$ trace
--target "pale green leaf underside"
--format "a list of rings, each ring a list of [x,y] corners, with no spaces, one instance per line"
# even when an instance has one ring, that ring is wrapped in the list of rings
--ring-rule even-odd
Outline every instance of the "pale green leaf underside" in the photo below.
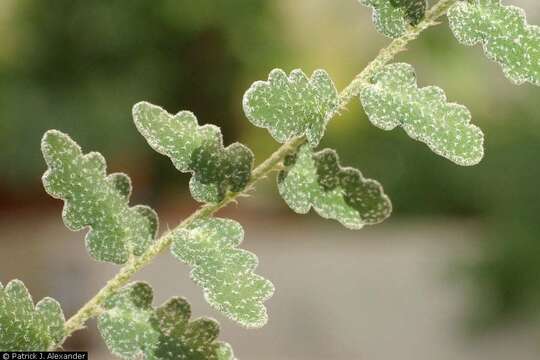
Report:
[[[151,208],[139,205],[129,208],[129,199],[131,192],[131,181],[127,175],[120,173],[111,174],[107,176],[105,159],[97,151],[84,155],[80,147],[67,135],[55,130],[49,130],[44,136],[42,142],[42,150],[48,169],[42,179],[46,191],[53,197],[64,200],[63,220],[67,227],[75,231],[87,226],[91,228],[86,237],[86,245],[91,256],[97,260],[122,264],[127,261],[130,255],[141,255],[155,238],[158,225],[157,215]]]
[[[540,86],[540,27],[527,24],[525,13],[522,9],[514,6],[503,6],[500,0],[473,0],[469,1],[459,1],[447,12],[451,29],[458,41],[464,45],[471,46],[481,43],[488,58],[499,63],[502,67],[505,76],[517,85],[527,82]]]
[[[291,156],[284,161],[287,168],[278,175],[278,189],[282,197],[292,210],[298,213],[305,214],[313,207],[316,212],[324,218],[337,220],[346,227],[352,229],[359,229],[366,225],[376,224],[384,220],[390,215],[392,208],[390,201],[377,181],[369,179],[365,179],[357,169],[348,167],[344,168],[340,166],[338,157],[335,151],[328,149],[315,153],[307,146],[302,146],[295,156]]]
[[[184,172],[191,172],[193,176],[190,182],[190,188],[192,195],[197,201],[216,203],[223,199],[227,191],[238,192],[243,190],[250,179],[254,156],[250,149],[239,143],[234,143],[224,148],[220,129],[213,125],[199,126],[194,114],[184,110],[174,115],[170,114],[162,108],[146,102],[140,102],[133,107],[133,115],[136,126],[152,148],[159,153],[168,156],[179,171]]]
[[[125,287],[106,301],[105,310],[98,318],[98,328],[105,342],[112,353],[124,359],[139,359],[141,355],[147,360],[234,360],[232,350],[227,343],[216,341],[219,334],[219,326],[217,322],[211,319],[201,318],[190,322],[191,312],[190,305],[185,299],[178,297],[173,297],[157,308],[152,307],[153,295],[152,288],[147,283],[137,282]]]
[[[407,29],[408,25],[417,25],[424,17],[426,9],[426,0],[359,0],[361,4],[373,8],[373,14],[372,18],[376,28],[382,34],[391,38],[396,38],[402,35]]]
[[[64,315],[58,302],[51,298],[47,297],[38,302],[35,307],[32,299],[24,284],[19,280],[13,280],[4,287],[0,283],[0,351],[45,351],[50,347],[60,342],[63,338],[65,334],[64,327]]]
[[[327,123],[335,112],[339,101],[337,91],[328,73],[323,70],[316,70],[309,79],[300,69],[293,70],[289,76],[281,69],[275,69],[270,72],[268,81],[257,81],[246,92],[243,99],[243,106],[247,119],[256,126],[268,129],[273,138],[278,142],[283,143],[297,136],[305,136],[312,147],[316,146],[323,137]]]
[[[171,250],[174,256],[193,267],[191,274],[194,281],[204,289],[205,298],[211,306],[243,326],[250,328],[261,327],[267,322],[267,312],[263,302],[273,294],[274,288],[271,282],[254,273],[259,261],[254,254],[242,249],[237,248],[243,240],[244,233],[240,224],[232,220],[217,218],[195,220],[187,229],[181,229],[174,232]]]
[[[467,108],[461,105],[453,103],[448,103],[443,90],[434,86],[418,88],[414,71],[411,65],[403,63],[397,63],[386,66],[371,79],[371,85],[364,87],[361,92],[360,97],[363,106],[371,122],[376,126],[385,130],[391,130],[398,126],[402,127],[411,138],[426,143],[433,152],[463,166],[476,164],[483,158],[483,134],[479,128],[474,125],[470,124],[471,115]]]

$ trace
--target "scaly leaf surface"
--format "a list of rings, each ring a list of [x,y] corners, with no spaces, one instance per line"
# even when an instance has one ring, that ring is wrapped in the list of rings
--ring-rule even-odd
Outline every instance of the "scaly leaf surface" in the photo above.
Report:
[[[243,326],[250,328],[261,327],[267,322],[267,312],[263,302],[273,294],[274,288],[271,282],[254,273],[259,261],[254,254],[238,248],[244,237],[244,233],[240,224],[233,220],[217,218],[195,220],[188,228],[175,231],[172,235],[174,240],[171,248],[172,254],[180,260],[192,266],[191,276],[196,283],[204,289],[205,298],[211,306]]]
[[[488,58],[500,64],[506,77],[518,85],[529,82],[540,87],[540,27],[527,24],[525,12],[516,6],[504,6],[500,0],[471,0],[457,2],[448,12],[449,23],[454,35],[460,43],[470,46],[480,43],[483,45],[484,52]]]
[[[152,288],[147,283],[137,282],[128,285],[106,301],[103,312],[98,316],[98,328],[110,351],[115,355],[123,359],[138,359],[142,356],[146,360],[234,360],[232,350],[227,343],[216,341],[219,333],[219,326],[217,322],[211,319],[201,318],[190,322],[191,312],[190,305],[185,299],[178,297],[173,297],[157,308],[152,307],[153,295]]]
[[[377,181],[369,179],[365,179],[357,169],[340,166],[338,156],[334,150],[327,149],[314,153],[309,146],[302,146],[296,154],[288,157],[285,161],[286,170],[281,171],[278,177],[278,189],[282,197],[292,210],[301,214],[306,214],[313,207],[316,212],[324,218],[337,220],[346,227],[352,229],[359,229],[366,225],[376,224],[383,221],[390,215],[392,207],[390,201]]]
[[[19,280],[12,280],[4,288],[0,282],[0,351],[46,351],[50,347],[59,343],[63,338],[65,333],[64,328],[64,316],[61,308],[58,302],[51,298],[47,297],[38,302],[35,307],[32,299],[25,285]]]
[[[288,77],[282,69],[274,69],[270,73],[267,81],[257,81],[246,92],[243,99],[244,112],[251,123],[258,127],[266,128],[277,142],[283,143],[297,136],[306,136],[311,146],[315,147],[323,137],[327,123],[334,114],[337,108],[339,100],[337,91],[328,73],[323,70],[316,70],[309,79],[300,69],[293,70]]]
[[[129,199],[131,192],[131,181],[127,175],[120,173],[106,174],[106,161],[100,153],[92,152],[84,155],[79,145],[67,135],[55,130],[49,130],[44,136],[42,142],[42,151],[48,168],[43,177],[43,183],[46,191],[53,197],[64,200],[63,220],[67,227],[76,231],[88,226],[90,230],[86,236],[86,246],[91,256],[97,260],[121,264],[125,263],[131,255],[141,255],[154,240],[158,226],[157,214],[149,207],[140,205],[129,208]]]
[[[139,131],[145,138],[150,146],[159,153],[168,156],[179,171],[193,173],[190,183],[190,188],[193,198],[200,202],[216,203],[222,200],[228,191],[237,192],[242,191],[250,179],[254,156],[250,149],[239,143],[234,143],[224,148],[220,129],[213,125],[199,126],[195,115],[188,111],[182,111],[174,115],[170,114],[162,108],[146,102],[140,102],[134,106],[133,111],[134,121]]]
[[[419,88],[416,82],[416,76],[412,66],[404,63],[394,63],[386,66],[372,77],[370,85],[363,88],[360,95],[361,102],[371,122],[381,129],[390,130],[400,125],[411,138],[425,143],[435,153],[463,166],[476,164],[483,158],[483,134],[479,128],[474,125],[470,124],[471,115],[468,109],[460,104],[448,103],[443,90],[435,86]]]

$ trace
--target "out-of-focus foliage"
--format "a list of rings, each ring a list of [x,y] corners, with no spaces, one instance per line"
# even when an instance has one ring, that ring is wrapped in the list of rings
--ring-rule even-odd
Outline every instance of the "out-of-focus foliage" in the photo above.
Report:
[[[78,139],[83,147],[88,146],[126,158],[128,153],[134,158],[148,151],[133,125],[130,110],[133,104],[143,99],[161,104],[172,112],[188,107],[203,119],[225,127],[225,138],[238,132],[232,125],[239,121],[231,121],[240,110],[236,90],[238,80],[245,73],[266,72],[276,61],[281,49],[277,21],[269,8],[271,1],[231,0],[160,0],[150,1],[136,0],[128,2],[99,0],[90,2],[79,0],[59,0],[52,2],[37,0],[11,1],[8,31],[2,36],[14,43],[0,63],[0,164],[3,170],[0,181],[20,190],[30,180],[39,178],[42,166],[39,154],[39,139],[46,129],[55,128],[65,131]],[[158,166],[170,168],[163,159]],[[9,50],[6,45],[0,52]],[[170,169],[166,174],[175,174]]]
[[[531,321],[540,323],[540,194],[537,186],[540,175],[540,168],[535,161],[540,153],[540,124],[538,114],[530,113],[531,109],[517,106],[504,112],[505,121],[498,122],[493,131],[499,138],[493,140],[489,159],[483,172],[478,174],[474,184],[478,188],[485,187],[485,197],[489,196],[490,205],[485,221],[485,238],[482,244],[482,253],[478,263],[471,264],[472,284],[476,297],[472,314],[473,325],[479,326],[499,324],[508,319]],[[530,100],[535,100],[533,95]]]

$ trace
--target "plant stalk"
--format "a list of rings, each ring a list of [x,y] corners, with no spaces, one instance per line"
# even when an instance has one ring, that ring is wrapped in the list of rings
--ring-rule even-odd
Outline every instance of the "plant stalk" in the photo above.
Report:
[[[85,323],[102,312],[101,306],[106,299],[122,287],[127,284],[133,275],[148,264],[159,254],[170,246],[173,238],[171,234],[175,231],[189,226],[194,220],[208,217],[236,200],[239,196],[244,195],[253,190],[256,183],[274,171],[279,170],[281,163],[286,156],[295,152],[298,147],[306,142],[304,136],[294,138],[285,143],[268,158],[254,169],[250,180],[243,192],[233,193],[228,193],[221,202],[214,204],[205,204],[185,219],[174,229],[164,234],[140,256],[131,258],[110,281],[73,316],[65,324],[65,337],[61,342],[51,347],[51,351],[60,346],[72,333],[85,327]],[[348,103],[354,98],[358,96],[362,88],[368,85],[371,77],[399,53],[406,50],[407,44],[417,38],[421,32],[430,27],[438,24],[437,19],[444,15],[449,8],[459,0],[441,0],[427,11],[424,20],[415,27],[411,27],[400,37],[395,39],[385,48],[381,50],[376,58],[360,73],[354,79],[339,95],[339,104],[336,110],[332,113],[332,117],[345,109]]]
[[[381,50],[376,58],[360,73],[352,81],[341,93],[340,99],[341,103],[341,107],[345,107],[353,98],[358,96],[362,88],[369,84],[370,78],[398,54],[403,51],[407,50],[407,44],[416,39],[422,32],[428,28],[439,24],[438,19],[447,13],[449,8],[459,0],[441,0],[430,8],[426,13],[424,20],[419,23],[416,27],[409,26],[408,30],[401,36],[395,39],[386,47]]]

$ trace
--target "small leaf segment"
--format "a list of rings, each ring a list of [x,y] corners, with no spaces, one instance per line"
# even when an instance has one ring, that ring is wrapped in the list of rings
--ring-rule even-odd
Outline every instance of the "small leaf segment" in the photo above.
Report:
[[[350,167],[341,167],[335,150],[327,149],[314,153],[310,146],[304,145],[294,154],[285,159],[286,170],[281,171],[278,176],[278,189],[282,197],[292,210],[301,214],[305,214],[313,207],[316,212],[324,218],[337,220],[346,227],[352,229],[359,229],[366,225],[370,225],[382,222],[390,215],[392,208],[390,200],[384,193],[382,186],[375,180],[365,179],[358,170]]]
[[[190,305],[185,299],[178,297],[173,297],[157,308],[152,308],[153,294],[152,288],[147,283],[137,282],[129,284],[107,300],[104,305],[104,311],[98,318],[98,328],[109,350],[115,355],[123,359],[140,359],[142,355],[145,360],[234,360],[234,355],[229,344],[216,340],[219,334],[219,324],[212,319],[202,318],[190,321],[191,313]]]
[[[373,8],[373,21],[377,30],[384,35],[391,38],[396,38],[402,35],[406,32],[409,25],[416,26],[424,19],[427,5],[425,0],[359,0],[361,4]]]
[[[182,111],[174,115],[170,114],[162,108],[146,102],[140,102],[134,106],[133,111],[134,120],[138,130],[145,138],[150,146],[159,153],[168,156],[179,171],[193,173],[190,183],[191,194],[195,200],[205,203],[218,203],[223,199],[228,191],[239,192],[243,190],[250,179],[254,155],[250,149],[239,143],[233,143],[224,149],[221,131],[217,126],[211,125],[199,126],[195,115],[188,111]]]
[[[255,328],[262,327],[267,321],[267,312],[263,302],[272,296],[275,288],[271,282],[254,273],[259,261],[255,254],[238,248],[244,237],[244,232],[241,225],[233,220],[217,218],[197,219],[186,228],[177,230],[171,233],[173,240],[171,251],[175,257],[193,267],[191,274],[193,280],[204,289],[205,298],[210,305],[241,325],[248,328]]]
[[[35,307],[32,298],[24,284],[19,280],[13,280],[4,287],[0,283],[0,351],[46,351],[52,346],[56,345],[63,339],[65,334],[64,327],[64,316],[61,308],[58,302],[51,298],[47,297],[38,302]]]
[[[316,70],[309,79],[300,69],[293,70],[288,77],[282,69],[274,69],[270,73],[267,81],[256,81],[246,92],[243,99],[243,106],[245,114],[249,121],[256,126],[268,129],[272,137],[281,144],[299,136],[305,136],[312,147],[317,146],[324,134],[327,123],[335,115],[339,102],[338,94],[333,82],[327,72],[323,70]]]
[[[386,66],[371,78],[370,85],[363,88],[360,94],[360,99],[370,121],[376,126],[385,130],[391,130],[400,125],[411,138],[425,143],[432,151],[460,165],[475,165],[483,158],[483,134],[477,126],[470,124],[471,115],[468,109],[460,104],[448,103],[443,90],[438,87],[432,86],[418,88],[416,81],[416,76],[412,66],[404,63],[394,63]]]
[[[452,32],[458,41],[463,44],[469,46],[482,43],[485,55],[490,59],[499,63],[506,77],[518,85],[528,82],[535,85],[540,86],[540,27],[527,24],[525,12],[520,8],[513,6],[504,6],[500,0],[470,0],[456,2],[449,10],[447,14]]]
[[[106,174],[106,162],[101,154],[94,152],[83,155],[81,148],[67,135],[55,130],[47,131],[42,140],[42,150],[48,169],[42,178],[45,189],[52,197],[64,200],[63,220],[68,228],[75,231],[88,226],[90,230],[86,236],[86,246],[91,256],[96,260],[122,264],[126,263],[130,256],[137,256],[142,254],[154,240],[158,227],[158,219],[156,213],[149,207],[140,205],[129,208],[129,198],[131,194],[131,182],[128,176],[122,173]]]

